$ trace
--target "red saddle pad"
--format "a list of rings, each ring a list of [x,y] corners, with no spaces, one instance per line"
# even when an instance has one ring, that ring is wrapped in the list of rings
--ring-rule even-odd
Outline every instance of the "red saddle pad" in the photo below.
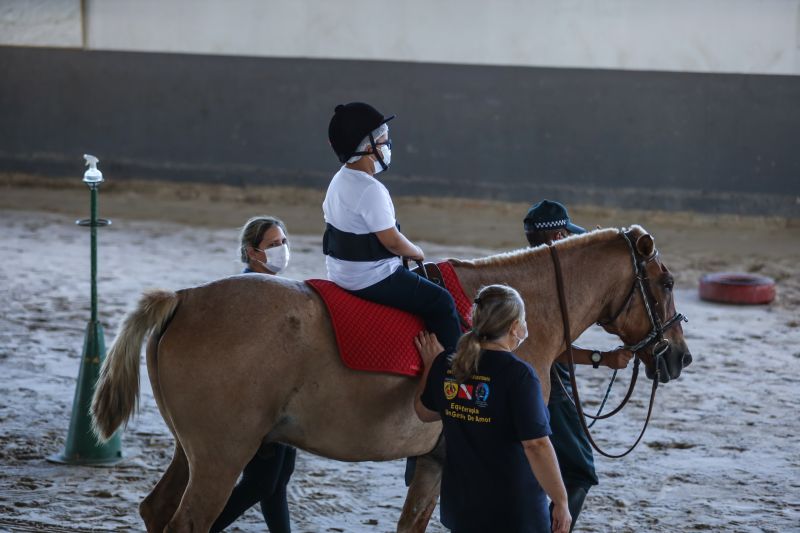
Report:
[[[311,279],[306,281],[322,298],[327,307],[335,334],[340,355],[344,364],[349,368],[356,370],[393,373],[410,376],[419,376],[423,369],[421,358],[414,345],[414,338],[424,327],[423,321],[417,316],[401,310],[375,303],[356,297],[327,280]],[[445,262],[438,264],[446,286],[454,298],[458,312],[469,323],[471,305],[451,265]]]

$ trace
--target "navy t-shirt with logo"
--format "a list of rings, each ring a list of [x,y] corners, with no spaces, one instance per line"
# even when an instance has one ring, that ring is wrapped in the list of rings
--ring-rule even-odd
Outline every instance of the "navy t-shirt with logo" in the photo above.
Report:
[[[426,408],[441,413],[447,457],[443,473],[441,492],[441,521],[456,532],[479,532],[492,531],[536,533],[550,531],[548,503],[544,491],[536,480],[520,441],[550,436],[549,415],[542,397],[540,382],[532,367],[508,351],[483,350],[477,373],[459,386],[450,370],[450,357],[442,353],[432,364],[421,400]]]

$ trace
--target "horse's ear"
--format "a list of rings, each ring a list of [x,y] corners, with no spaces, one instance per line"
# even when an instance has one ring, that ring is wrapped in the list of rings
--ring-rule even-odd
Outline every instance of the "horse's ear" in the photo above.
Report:
[[[636,248],[639,254],[645,258],[649,258],[653,253],[655,248],[654,245],[654,240],[652,236],[646,233],[638,238],[636,242]]]

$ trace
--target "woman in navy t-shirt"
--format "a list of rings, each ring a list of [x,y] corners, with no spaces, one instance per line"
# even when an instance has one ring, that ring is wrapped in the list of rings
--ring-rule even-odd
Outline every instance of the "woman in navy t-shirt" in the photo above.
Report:
[[[518,293],[508,286],[492,285],[480,290],[473,309],[473,329],[461,338],[455,355],[446,354],[433,334],[424,332],[415,340],[425,363],[425,370],[415,402],[415,408],[420,419],[427,422],[442,420],[446,447],[446,456],[441,489],[441,515],[443,523],[457,533],[496,531],[530,533],[568,532],[571,520],[567,506],[567,497],[550,440],[549,419],[538,378],[532,367],[512,353],[527,337],[524,305]],[[552,528],[546,495],[554,501]]]

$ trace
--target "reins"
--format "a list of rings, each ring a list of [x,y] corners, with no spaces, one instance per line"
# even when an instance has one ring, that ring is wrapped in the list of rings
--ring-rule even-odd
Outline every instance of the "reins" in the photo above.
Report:
[[[588,427],[592,427],[595,421],[609,418],[620,412],[629,401],[635,388],[637,381],[641,359],[635,355],[631,379],[628,389],[623,399],[617,407],[607,413],[600,415],[604,406],[616,376],[616,370],[610,382],[603,400],[596,415],[592,415],[585,413],[585,416],[593,421]],[[557,381],[566,398],[575,406],[575,401],[572,395],[566,389],[560,378]]]
[[[427,280],[431,280],[430,279],[425,263],[419,260],[415,260],[419,272],[422,277]],[[405,269],[409,270],[409,257],[402,257],[402,264]]]
[[[585,418],[607,418],[620,411],[631,396],[635,382],[633,377],[627,395],[623,401],[614,411],[598,417],[593,417],[584,413],[580,399],[576,378],[574,357],[570,332],[569,318],[564,289],[562,271],[556,246],[549,245],[554,265],[557,289],[563,322],[564,339],[569,359],[570,381],[572,389],[573,403],[576,409],[583,430],[593,448],[602,455],[609,458],[621,458],[632,452],[641,440],[648,426],[651,416],[660,375],[660,365],[656,362],[656,374],[653,380],[646,420],[635,442],[624,452],[620,454],[611,454],[601,449],[594,440]],[[660,329],[659,335],[664,332],[659,323],[653,321],[653,314],[646,297],[644,298],[646,307],[654,326]],[[644,340],[636,345],[640,349],[652,343],[654,339],[649,339],[650,334]],[[634,290],[632,289],[622,309],[626,307],[632,297]],[[635,263],[634,266],[635,272],[638,282],[642,281]],[[638,354],[634,366],[635,375],[638,375]],[[670,325],[675,324],[677,315],[670,320]],[[633,282],[635,290],[637,282]],[[615,315],[620,316],[621,311]],[[627,236],[623,233],[625,237],[627,242]],[[610,321],[614,321],[616,317]]]

